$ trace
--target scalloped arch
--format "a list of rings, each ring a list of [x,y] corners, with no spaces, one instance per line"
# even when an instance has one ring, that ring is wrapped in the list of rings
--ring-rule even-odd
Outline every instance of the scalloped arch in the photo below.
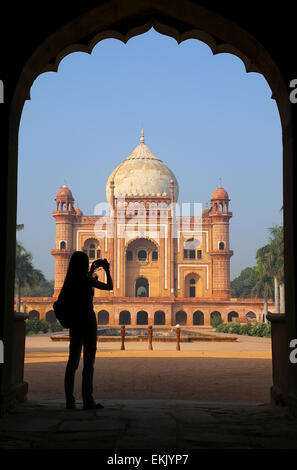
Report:
[[[125,247],[125,252],[126,252],[130,245],[136,241],[141,240],[146,240],[150,242],[155,246],[158,251],[159,247],[158,243],[154,240],[147,236],[139,236],[137,237],[132,238],[134,239],[129,240],[126,246]]]
[[[109,30],[98,33],[90,40],[89,44],[81,43],[76,43],[63,49],[56,57],[53,63],[48,63],[46,67],[37,75],[35,76],[33,81],[41,74],[48,72],[58,72],[59,66],[62,60],[71,53],[80,52],[91,54],[95,46],[104,39],[115,39],[119,40],[125,44],[132,38],[147,32],[152,28],[157,32],[175,39],[178,44],[190,39],[196,39],[206,44],[211,50],[214,55],[225,53],[229,53],[237,57],[242,61],[247,73],[254,72],[261,74],[255,64],[253,64],[251,60],[235,47],[227,43],[223,43],[208,33],[197,29],[192,29],[183,33],[179,33],[179,31],[171,26],[163,24],[154,19],[142,25],[131,29],[125,34],[121,34],[120,32],[113,30]],[[30,96],[26,99],[30,99]]]
[[[185,275],[185,279],[186,279],[191,276],[196,276],[197,278],[201,278],[201,275],[199,273],[192,271],[190,272]],[[197,265],[197,268],[199,268],[199,265]]]

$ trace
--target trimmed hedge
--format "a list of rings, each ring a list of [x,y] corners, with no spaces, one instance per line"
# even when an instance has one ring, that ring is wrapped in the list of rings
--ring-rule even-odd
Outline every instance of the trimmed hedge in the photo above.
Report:
[[[43,333],[62,331],[63,329],[62,325],[58,322],[58,321],[54,323],[45,321],[45,320],[32,319],[26,321],[26,334],[27,336],[35,334],[45,334]]]
[[[271,327],[270,323],[253,323],[249,322],[245,324],[236,323],[229,322],[231,323],[222,323],[216,327],[216,332],[227,333],[242,335],[254,336],[261,337],[271,337]]]

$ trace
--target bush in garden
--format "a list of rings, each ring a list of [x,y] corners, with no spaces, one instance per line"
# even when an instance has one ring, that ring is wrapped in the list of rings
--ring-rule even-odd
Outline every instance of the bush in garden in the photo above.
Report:
[[[58,332],[63,330],[63,328],[61,324],[58,321],[54,323],[50,323],[50,327],[49,331],[54,332]]]
[[[216,329],[217,332],[225,333],[229,331],[227,331],[228,329],[228,324],[222,323],[220,323]]]
[[[217,332],[225,333],[229,333],[242,335],[246,335],[260,337],[271,337],[271,327],[270,323],[257,323],[253,324],[249,322],[247,324],[231,323],[225,324],[220,324],[216,329]]]
[[[241,334],[241,325],[238,323],[231,323],[233,322],[229,323],[228,327],[229,333],[237,334]]]
[[[210,322],[210,323],[213,328],[217,328],[219,325],[223,323],[223,321],[220,315],[215,315],[211,317]]]
[[[63,328],[59,322],[53,323],[48,322],[44,320],[32,319],[26,321],[26,335],[39,334],[41,334],[53,331],[59,331],[63,330]]]
[[[243,324],[241,326],[241,334],[246,335],[247,335],[251,336],[252,334],[252,328],[253,326],[251,322],[247,322],[249,323]]]

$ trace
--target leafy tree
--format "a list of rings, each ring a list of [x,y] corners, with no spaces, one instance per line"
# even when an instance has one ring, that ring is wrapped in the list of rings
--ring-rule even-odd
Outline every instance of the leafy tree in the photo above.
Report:
[[[234,298],[253,298],[252,291],[253,288],[257,282],[259,277],[258,273],[255,267],[248,267],[241,271],[240,275],[236,278],[230,283],[231,295]],[[261,294],[263,297],[263,292]]]
[[[269,230],[271,236],[269,245],[270,249],[269,251],[269,255],[271,266],[271,273],[274,279],[274,287],[276,312],[284,312],[285,309],[284,304],[284,249],[283,230],[283,226],[272,226]],[[281,305],[279,304],[281,299]]]
[[[53,295],[54,289],[54,282],[53,280],[49,281],[46,279],[41,279],[38,285],[36,286],[32,286],[25,284],[23,288],[22,289],[22,297],[50,297]]]
[[[256,268],[258,275],[258,279],[255,285],[252,290],[252,294],[257,298],[262,297],[263,292],[264,304],[264,318],[266,322],[266,318],[268,311],[268,298],[272,298],[273,290],[271,286],[271,268],[270,261],[268,257],[269,251],[269,247],[265,246],[257,251],[257,264]]]
[[[18,242],[16,242],[16,261],[15,280],[16,302],[16,310],[20,312],[20,302],[22,290],[25,285],[33,287],[38,285],[41,281],[45,281],[44,276],[40,270],[34,268],[32,262],[32,255]],[[23,225],[18,225],[17,230],[23,229]]]

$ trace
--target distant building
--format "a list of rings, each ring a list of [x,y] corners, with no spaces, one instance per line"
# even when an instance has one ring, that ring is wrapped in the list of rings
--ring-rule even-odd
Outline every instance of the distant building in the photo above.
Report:
[[[119,325],[124,324],[209,325],[211,316],[220,315],[225,322],[237,320],[243,322],[249,319],[262,321],[263,299],[230,299],[230,259],[233,254],[229,246],[229,224],[232,214],[229,210],[229,197],[227,191],[220,186],[213,192],[210,207],[197,214],[186,216],[179,214],[178,197],[178,182],[171,170],[145,144],[142,130],[139,146],[110,173],[106,187],[108,207],[104,215],[86,216],[78,207],[74,208],[74,199],[71,191],[65,183],[59,190],[56,197],[56,206],[53,216],[56,221],[56,242],[52,253],[55,258],[55,285],[54,296],[57,296],[63,284],[71,254],[77,250],[87,252],[91,263],[97,258],[108,258],[115,289],[111,292],[95,289],[94,306],[99,324]],[[21,301],[29,314],[53,319],[51,308],[52,299],[27,299]],[[99,280],[104,280],[105,272],[99,273]],[[270,301],[269,308],[273,312],[274,306]]]

